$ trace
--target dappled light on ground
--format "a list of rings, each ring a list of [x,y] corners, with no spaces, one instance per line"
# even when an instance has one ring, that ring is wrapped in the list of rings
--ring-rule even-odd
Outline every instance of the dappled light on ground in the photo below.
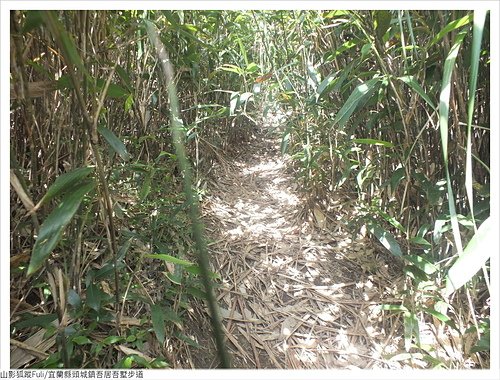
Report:
[[[391,317],[383,319],[375,307],[383,295],[388,296],[395,288],[386,287],[380,276],[389,274],[381,258],[375,258],[376,250],[365,241],[357,241],[345,230],[343,221],[354,209],[342,206],[342,200],[336,200],[337,214],[320,224],[313,218],[307,219],[306,197],[299,190],[291,174],[287,172],[286,159],[279,152],[279,142],[263,130],[258,139],[241,151],[234,162],[215,168],[217,180],[211,183],[209,194],[204,203],[204,210],[214,267],[220,268],[222,283],[218,296],[229,345],[237,368],[397,368],[397,364],[386,361],[381,354],[395,349],[399,342],[391,337],[391,331],[386,331],[391,321]]]
[[[278,158],[247,166],[242,163],[235,165],[235,170],[240,169],[243,181],[258,182],[255,194],[262,202],[257,202],[251,197],[240,197],[236,193],[232,204],[228,205],[221,202],[213,201],[213,213],[222,220],[229,218],[228,223],[236,226],[224,232],[229,239],[235,239],[244,236],[252,236],[257,238],[281,240],[287,235],[295,233],[297,229],[287,225],[286,214],[282,214],[284,209],[299,204],[299,198],[288,188],[281,186],[287,180],[279,175],[284,168],[283,159]],[[240,184],[245,187],[245,182]]]

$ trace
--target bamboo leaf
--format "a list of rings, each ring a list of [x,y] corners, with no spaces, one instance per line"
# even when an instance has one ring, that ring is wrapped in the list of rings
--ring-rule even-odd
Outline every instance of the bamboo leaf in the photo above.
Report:
[[[332,52],[333,51],[327,52],[324,56],[324,60],[325,62],[329,62],[336,58],[339,55],[345,51],[350,49],[357,45],[355,41],[350,40],[345,42],[339,47],[339,48]]]
[[[186,287],[186,292],[191,295],[200,299],[207,300],[207,293],[202,290],[195,287],[188,287],[187,289]]]
[[[481,338],[475,346],[471,348],[470,353],[474,353],[484,351],[490,351],[490,330],[489,330],[481,336]]]
[[[125,112],[127,112],[131,110],[134,103],[134,99],[132,94],[129,94],[124,103],[124,108]]]
[[[458,329],[454,321],[447,316],[435,310],[428,308],[425,307],[421,309],[426,313],[430,314],[442,322],[448,325],[458,331]]]
[[[237,108],[239,106],[240,102],[240,94],[237,92],[233,92],[235,93],[232,93],[230,101],[230,116],[234,116]]]
[[[194,265],[194,263],[174,257],[169,255],[163,254],[147,254],[143,257],[148,258],[155,259],[159,259],[168,262],[184,266],[190,266]]]
[[[418,345],[420,344],[419,327],[418,320],[414,312],[406,312],[403,319],[404,325],[404,333],[405,347],[406,351],[410,351],[413,336],[415,337]]]
[[[81,299],[79,294],[73,289],[69,289],[68,294],[67,300],[70,305],[76,308],[76,307],[80,307],[81,303]]]
[[[468,110],[467,125],[466,160],[466,171],[465,175],[466,181],[466,190],[470,208],[472,219],[475,225],[474,217],[473,196],[473,185],[472,168],[471,129],[474,112],[475,95],[477,86],[478,70],[480,57],[481,43],[487,10],[474,10],[473,38],[471,52],[471,61],[468,99],[467,112]]]
[[[385,141],[381,140],[366,138],[360,138],[358,139],[353,139],[353,143],[354,142],[361,144],[376,145],[380,146],[384,146],[390,148],[394,147],[394,145],[390,142]]]
[[[74,86],[69,75],[67,74],[63,74],[65,75],[60,76],[58,80],[56,81],[57,89],[61,90],[68,89],[74,89]]]
[[[423,246],[428,247],[426,248],[431,248],[431,244],[425,239],[423,237],[415,236],[417,237],[413,237],[409,240],[413,243]]]
[[[287,128],[284,132],[281,139],[280,150],[280,151],[283,156],[286,152],[287,153],[290,141],[291,133],[290,128]]]
[[[313,65],[309,64],[307,66],[307,70],[309,78],[308,84],[309,83],[315,90],[319,84],[319,83],[321,76],[317,69]]]
[[[73,338],[72,337],[72,342],[78,345],[80,345],[91,344],[92,342],[88,337],[84,336],[77,336]]]
[[[167,278],[173,283],[177,285],[182,285],[183,279],[183,275],[176,270],[174,273],[164,272],[162,272],[165,276]]]
[[[240,95],[240,103],[243,104],[247,103],[247,102],[251,101],[254,95],[252,92],[245,92]]]
[[[393,235],[383,229],[375,223],[369,223],[367,226],[369,231],[380,241],[380,243],[394,255],[400,257],[402,256],[402,252],[400,246],[395,239]]]
[[[252,62],[247,65],[246,70],[247,73],[253,73],[259,70],[259,66],[254,62]]]
[[[390,11],[384,10],[379,10],[375,12],[374,28],[375,30],[378,38],[381,42],[385,33],[386,33],[390,26],[392,18]]]
[[[497,237],[497,233],[493,225],[493,219],[489,216],[481,225],[476,233],[469,242],[461,255],[449,270],[446,279],[446,295],[448,296],[461,287],[473,277],[490,258],[492,249],[491,244]]]
[[[77,211],[85,195],[94,188],[95,184],[93,181],[88,181],[73,191],[67,194],[56,208],[46,219],[40,228],[39,234],[34,245],[30,263],[27,272],[28,276],[34,273],[41,267],[61,238],[63,232]]]
[[[385,212],[380,209],[377,209],[377,213],[385,220],[393,226],[402,232],[403,234],[407,232],[406,231],[404,227],[402,226],[400,222],[396,220],[396,218],[391,216]]]
[[[342,70],[342,73],[339,78],[334,81],[334,84],[332,89],[331,90],[332,92],[337,93],[341,89],[344,84],[344,83],[350,74],[354,66],[354,61]]]
[[[49,188],[39,203],[36,207],[38,209],[42,203],[44,204],[53,199],[61,195],[65,192],[84,179],[93,171],[93,167],[81,167],[68,172],[58,176],[54,182]]]
[[[182,317],[176,312],[169,307],[165,308],[167,309],[163,309],[164,313],[164,319],[169,322],[173,323],[181,329],[182,329]]]
[[[122,87],[116,84],[112,83],[110,83],[106,94],[107,97],[116,99],[129,97],[127,96],[132,95]],[[102,79],[97,79],[96,84],[97,89],[101,90],[100,91],[104,90],[106,83],[106,81]]]
[[[386,311],[407,312],[408,312],[408,310],[405,306],[401,305],[391,304],[383,304],[378,306],[377,305],[376,309]]]
[[[248,68],[249,63],[247,53],[245,48],[241,40],[241,38],[236,38],[236,40],[239,46],[241,55],[243,56],[245,63],[245,64]]]
[[[43,22],[42,13],[38,10],[29,10],[31,11],[27,11],[26,18],[22,29],[22,33],[25,34],[40,26]]]
[[[316,102],[318,102],[325,95],[332,90],[333,86],[335,82],[334,80],[336,76],[336,74],[330,74],[320,83],[316,90]]]
[[[350,11],[340,10],[333,10],[335,11],[331,11],[323,17],[326,19],[342,16],[350,15]]]
[[[428,274],[427,276],[424,271],[423,271],[414,265],[408,265],[404,266],[403,271],[407,276],[417,281],[418,282],[424,282],[429,280]]]
[[[102,293],[96,285],[92,284],[91,284],[87,287],[86,292],[86,302],[87,306],[96,311],[99,311],[102,299]]]
[[[336,116],[333,121],[332,127],[338,124],[339,127],[343,127],[343,126],[348,120],[360,102],[367,97],[373,94],[377,84],[383,79],[378,77],[369,80],[357,86],[356,88],[349,97],[346,102],[338,112]]]
[[[428,47],[429,48],[440,40],[447,34],[452,31],[465,25],[466,25],[472,21],[473,15],[469,14],[459,19],[453,21],[446,25],[431,41]]]
[[[362,57],[363,57],[369,53],[372,50],[373,46],[371,43],[367,43],[362,46],[361,51]]]
[[[80,70],[88,77],[90,77],[83,63],[83,61],[79,54],[72,36],[68,33],[62,24],[58,19],[55,11],[47,10],[49,11],[42,11],[41,15],[44,22],[63,51],[63,56],[67,63],[70,63],[75,66]]]
[[[48,314],[36,315],[34,316],[28,313],[24,313],[22,317],[27,319],[14,323],[15,328],[20,330],[29,327],[45,327],[49,325],[54,321],[57,320],[57,314],[53,313],[54,314]]]
[[[430,275],[438,271],[438,269],[435,265],[424,258],[424,257],[416,255],[407,255],[403,257],[408,261],[414,265],[426,274]]]
[[[406,84],[418,94],[424,100],[431,106],[433,110],[436,110],[436,106],[425,92],[423,88],[420,85],[415,79],[414,77],[410,75],[411,76],[403,76],[396,79],[400,80]]]
[[[454,239],[459,255],[463,251],[459,228],[457,219],[454,196],[451,184],[451,179],[448,166],[448,128],[449,106],[449,102],[451,90],[451,79],[457,55],[462,42],[467,32],[462,32],[456,36],[455,41],[445,61],[440,97],[439,110],[439,124],[442,147],[443,147],[443,157],[445,165],[445,169],[447,182],[448,202]]]
[[[163,344],[165,340],[165,319],[164,312],[161,306],[157,305],[151,305],[151,316],[153,328],[156,336],[161,344]]]
[[[191,266],[185,266],[185,270],[189,273],[196,275],[199,275],[201,272],[201,270],[199,266],[198,265],[195,265]],[[219,274],[211,271],[209,273],[210,278],[213,279],[219,279],[221,278]]]
[[[116,65],[116,71],[118,74],[120,78],[126,86],[129,92],[132,92],[132,82],[130,76],[130,74],[120,65]]]
[[[124,144],[112,131],[105,127],[101,126],[97,128],[100,134],[101,134],[111,147],[124,161],[128,161],[131,158]]]
[[[241,76],[245,74],[244,70],[239,67],[235,65],[229,64],[225,64],[220,67],[219,66],[219,70],[235,73]]]
[[[175,27],[175,29],[177,29],[179,28],[179,24],[177,20],[176,19],[177,15],[175,15],[173,11],[167,10],[162,11],[163,14],[169,22],[171,26]]]
[[[406,177],[406,173],[404,168],[402,167],[400,167],[394,171],[392,175],[390,180],[391,188],[394,191],[397,187],[401,181],[403,179]]]
[[[110,345],[114,344],[118,342],[121,342],[125,339],[123,338],[118,336],[114,336],[113,334],[113,336],[109,336],[105,338],[102,342],[105,345]]]
[[[143,184],[140,190],[139,195],[140,200],[144,200],[147,197],[151,190],[151,186],[153,177],[155,172],[155,168],[152,168],[148,174],[146,176]]]

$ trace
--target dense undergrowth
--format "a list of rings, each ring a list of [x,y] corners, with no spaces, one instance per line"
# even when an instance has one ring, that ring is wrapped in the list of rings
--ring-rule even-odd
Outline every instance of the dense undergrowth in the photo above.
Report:
[[[11,338],[22,343],[39,331],[52,343],[45,353],[16,356],[15,366],[43,368],[80,367],[132,367],[155,368],[186,366],[184,351],[199,345],[184,332],[194,303],[203,303],[207,296],[200,272],[191,226],[193,221],[182,185],[184,174],[172,137],[172,120],[178,121],[193,171],[193,191],[202,200],[211,168],[251,135],[255,125],[272,113],[285,115],[275,130],[281,134],[281,150],[291,155],[298,180],[313,209],[329,214],[329,200],[338,192],[356,201],[360,216],[348,222],[354,233],[365,230],[405,265],[406,285],[399,304],[379,305],[388,313],[402,313],[406,354],[400,360],[423,360],[430,367],[462,368],[471,357],[476,367],[489,367],[489,263],[484,241],[492,233],[489,217],[490,106],[489,91],[489,16],[475,11],[89,11],[15,11],[11,16]],[[458,337],[460,357],[444,360],[419,341],[419,325],[432,322],[443,334]],[[157,27],[162,44],[174,69],[174,80],[180,108],[179,118],[172,110],[166,82],[161,77],[162,64],[147,29],[148,23]],[[218,284],[217,268],[212,268],[211,278]]]

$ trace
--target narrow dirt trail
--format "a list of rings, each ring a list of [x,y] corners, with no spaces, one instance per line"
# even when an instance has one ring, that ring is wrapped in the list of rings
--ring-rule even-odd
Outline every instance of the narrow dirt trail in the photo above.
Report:
[[[351,235],[342,228],[353,209],[340,201],[332,202],[333,213],[320,214],[312,221],[304,221],[305,197],[298,191],[296,182],[287,169],[286,157],[281,157],[278,139],[269,134],[269,130],[265,125],[232,162],[216,168],[203,207],[206,227],[213,264],[224,281],[218,291],[218,299],[235,368],[281,368],[288,369],[321,368],[389,368],[381,356],[382,349],[389,351],[388,344],[398,344],[392,340],[391,319],[381,319],[375,308],[382,298],[387,302],[390,281],[387,267],[375,248],[366,241],[351,241]]]

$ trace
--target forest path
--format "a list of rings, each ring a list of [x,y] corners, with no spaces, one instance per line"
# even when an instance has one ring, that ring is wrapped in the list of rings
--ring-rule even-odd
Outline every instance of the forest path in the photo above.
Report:
[[[321,368],[385,368],[389,366],[381,357],[381,351],[389,344],[395,344],[391,339],[391,318],[383,320],[375,308],[391,291],[388,267],[368,240],[353,241],[343,226],[355,209],[338,200],[331,202],[330,213],[313,205],[315,217],[305,222],[306,198],[298,189],[297,182],[287,168],[287,158],[280,155],[280,138],[273,137],[268,126],[263,126],[231,162],[214,168],[208,187],[208,194],[202,206],[213,266],[223,281],[217,293],[230,350],[236,368],[281,368],[288,369]]]

